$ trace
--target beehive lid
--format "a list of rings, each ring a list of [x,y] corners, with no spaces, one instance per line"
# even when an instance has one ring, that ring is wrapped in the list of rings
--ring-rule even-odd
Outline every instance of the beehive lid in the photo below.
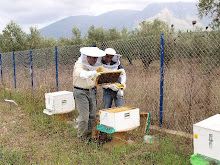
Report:
[[[131,107],[125,106],[127,107],[119,107],[111,108],[104,110],[103,111],[111,113],[116,113],[130,110],[135,109],[137,108]]]
[[[117,70],[115,71],[111,71],[99,72],[101,75],[97,77],[96,82],[96,86],[106,85],[110,84],[117,83],[120,75],[121,73],[121,71]]]
[[[60,92],[55,92],[47,93],[45,94],[52,96],[58,96],[72,93],[73,92],[65,91],[58,91]]]
[[[217,114],[213,116],[206,119],[195,124],[193,125],[196,126],[212,130],[217,131],[219,132],[220,130],[220,114]]]

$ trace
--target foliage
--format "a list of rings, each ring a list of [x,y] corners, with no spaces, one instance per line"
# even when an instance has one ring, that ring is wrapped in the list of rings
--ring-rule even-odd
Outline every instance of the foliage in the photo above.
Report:
[[[105,40],[105,31],[103,27],[94,28],[96,27],[93,25],[89,28],[89,29],[87,33],[87,38],[89,43],[94,42],[101,42]]]
[[[164,33],[168,34],[171,30],[166,22],[156,19],[152,22],[146,21],[144,21],[140,23],[138,28],[137,28],[133,31],[132,36],[146,37],[145,41],[144,42],[140,41],[142,40],[141,38],[139,43],[133,43],[137,45],[136,47],[139,47],[139,49],[135,49],[135,54],[137,54],[140,58],[146,70],[150,64],[153,60],[155,60],[159,59],[160,55],[160,38],[157,37]]]
[[[212,18],[211,27],[214,29],[220,29],[220,1],[218,0],[199,0],[199,2],[197,6],[200,18],[202,18],[206,16],[211,16]]]
[[[81,32],[78,28],[74,26],[72,30],[73,36],[74,36],[73,39],[73,44],[82,44]]]
[[[121,36],[120,32],[117,32],[119,31],[115,28],[112,28],[106,31],[105,40],[109,41],[112,40],[116,40],[121,38]]]
[[[5,29],[4,29],[2,34],[0,34],[0,51],[3,52],[8,52],[24,50],[30,49],[34,49],[45,48],[55,46],[57,45],[57,42],[53,37],[47,38],[42,37],[36,27],[30,27],[30,34],[26,34],[22,29],[22,28],[13,21],[10,22],[10,23],[6,25]]]
[[[128,37],[129,33],[128,35],[128,30],[126,29],[127,28],[123,26],[121,33],[122,40],[123,39],[129,38]]]
[[[41,39],[42,40],[40,33],[37,29],[36,27],[30,27],[30,33],[27,37],[28,50],[29,49],[38,49],[42,47],[41,43],[42,43]]]
[[[73,40],[66,37],[61,37],[58,41],[58,42],[57,46],[68,45],[73,45],[74,44]]]
[[[42,40],[41,45],[42,45],[41,48],[45,48],[57,46],[57,41],[52,37],[47,38],[43,37],[42,38],[41,42]]]
[[[26,42],[27,36],[25,32],[13,21],[11,21],[6,27],[3,31],[2,37],[1,38],[1,42],[0,44],[3,51],[7,51],[7,52],[19,50],[24,50],[26,47]]]
[[[87,34],[84,39],[81,36],[81,31],[75,26],[73,27],[72,32],[73,36],[71,39],[64,37],[60,38],[58,41],[51,37],[48,38],[42,37],[36,27],[30,27],[30,34],[26,34],[15,22],[11,21],[6,27],[3,31],[3,34],[0,34],[0,52],[6,52],[22,50],[29,49],[36,49],[52,47],[56,46],[71,45],[89,44],[94,43],[124,39],[127,39],[135,37],[142,37],[163,33],[161,32],[166,32],[170,30],[168,26],[165,22],[158,20],[154,20],[151,24],[151,22],[144,21],[139,24],[139,28],[134,29],[136,30],[128,31],[124,26],[120,33],[116,28],[107,29],[106,31],[103,27],[95,27],[93,24],[88,30]],[[101,45],[100,48],[104,49],[104,45]]]
[[[138,28],[135,28],[134,32],[132,33],[135,35],[143,37],[146,36],[150,36],[159,34],[160,35],[162,33],[168,33],[170,31],[169,27],[167,23],[158,19],[156,19],[152,22],[148,21],[143,21],[140,23]]]

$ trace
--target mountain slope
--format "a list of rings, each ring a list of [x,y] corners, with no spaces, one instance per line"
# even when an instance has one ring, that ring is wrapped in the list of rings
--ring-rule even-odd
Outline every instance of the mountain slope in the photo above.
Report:
[[[189,29],[189,30],[193,28],[192,24],[192,20],[197,20],[197,25],[202,26],[207,26],[209,22],[208,18],[204,20],[199,20],[197,14],[197,8],[195,3],[189,3],[179,2],[175,3],[157,3],[151,4],[146,7],[141,11],[131,10],[118,10],[112,11],[102,14],[98,16],[89,16],[85,15],[77,16],[71,16],[58,21],[43,28],[39,30],[43,36],[48,37],[53,37],[57,39],[61,37],[65,37],[72,38],[72,29],[74,26],[78,27],[81,31],[84,37],[90,26],[94,25],[96,27],[101,27],[101,26],[105,29],[116,28],[120,31],[124,26],[129,30],[131,30],[136,27],[137,27],[140,22],[144,20],[151,21],[157,18],[163,20],[169,24],[173,24],[176,30],[185,30]]]

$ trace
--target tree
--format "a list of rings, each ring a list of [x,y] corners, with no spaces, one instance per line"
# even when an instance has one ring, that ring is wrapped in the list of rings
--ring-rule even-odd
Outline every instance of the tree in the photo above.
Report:
[[[47,48],[57,46],[57,41],[52,37],[47,38],[43,37],[42,36],[41,45],[42,45],[41,48]]]
[[[209,14],[212,18],[212,22],[210,24],[211,28],[214,29],[220,29],[220,1],[218,0],[199,0],[199,4],[198,2],[197,8],[199,13],[200,18],[202,18],[206,16],[209,16]]]
[[[7,24],[5,29],[3,30],[1,43],[3,51],[7,52],[12,51],[24,50],[27,49],[27,44],[26,46],[27,40],[27,36],[25,32],[13,21],[12,21],[8,24]]]
[[[121,31],[121,35],[123,39],[124,39],[128,38],[128,34],[129,36],[128,31],[124,25]]]
[[[69,45],[73,45],[73,43],[72,39],[70,39],[66,37],[61,37],[58,41],[57,47],[58,46],[62,46]]]
[[[30,27],[30,34],[27,35],[27,41],[28,49],[34,49],[41,48],[41,37],[40,33],[37,29],[36,27]]]
[[[3,52],[3,44],[2,39],[3,41],[3,36],[4,35],[0,34],[0,52]]]
[[[119,31],[115,28],[112,28],[110,29],[105,32],[106,34],[105,38],[107,39],[105,40],[111,40],[109,41],[113,40],[117,40],[121,38],[120,33],[121,32],[117,32]]]
[[[89,28],[89,29],[87,33],[88,42],[90,43],[95,42],[101,42],[105,41],[105,31],[103,27],[94,28],[96,27],[93,25]]]
[[[139,27],[135,29],[133,35],[137,35],[142,37],[156,35],[163,33],[166,33],[170,31],[169,26],[167,23],[158,19],[156,19],[152,22],[148,21],[141,21],[143,22],[139,23]]]
[[[148,21],[142,21],[139,25],[139,27],[134,30],[133,31],[131,34],[132,38],[139,37],[138,42],[135,39],[133,45],[137,45],[134,47],[136,48],[132,50],[134,55],[139,58],[142,62],[144,66],[145,69],[147,69],[153,60],[158,60],[160,56],[160,35],[163,33],[168,34],[171,30],[166,22],[162,21],[158,19],[156,19],[152,22]]]
[[[73,38],[74,45],[75,44],[82,44],[81,33],[82,32],[78,29],[80,28],[77,28],[75,25],[72,30]]]

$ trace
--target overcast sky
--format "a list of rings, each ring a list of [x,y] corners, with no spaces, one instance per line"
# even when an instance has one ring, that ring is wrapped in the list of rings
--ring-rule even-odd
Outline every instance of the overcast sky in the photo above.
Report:
[[[166,2],[180,2],[178,1],[187,2],[198,2],[198,0],[0,0],[0,34],[6,26],[12,20],[22,28],[25,32],[29,32],[29,27],[37,27],[38,30],[43,27],[61,19],[69,16],[82,15],[99,15],[106,12],[119,9],[127,9],[140,10],[144,9],[147,5],[151,3]]]

